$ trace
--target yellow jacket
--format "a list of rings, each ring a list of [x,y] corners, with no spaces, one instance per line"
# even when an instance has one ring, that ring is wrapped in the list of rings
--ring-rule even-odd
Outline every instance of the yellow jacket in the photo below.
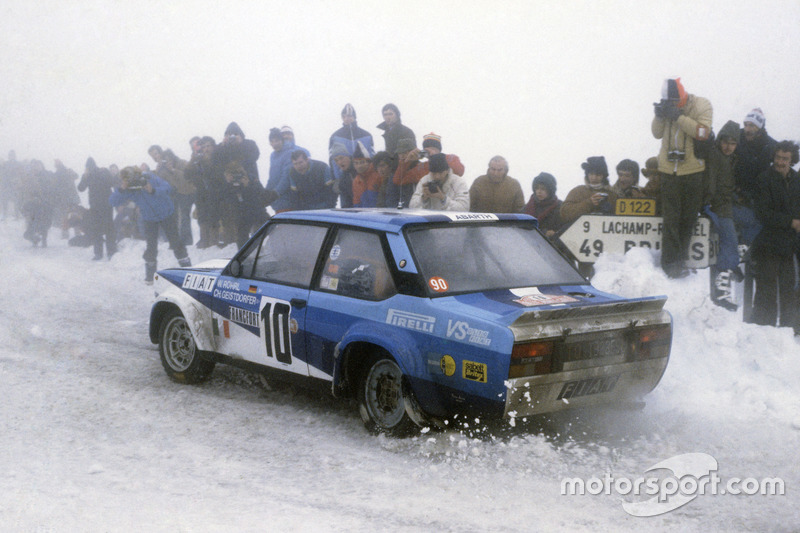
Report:
[[[694,148],[694,139],[704,140],[709,136],[711,131],[713,111],[710,101],[702,97],[689,95],[686,103],[682,109],[682,113],[675,122],[655,116],[650,127],[654,137],[662,140],[661,147],[658,157],[658,171],[668,175],[686,175],[704,171],[704,160],[696,159]],[[671,151],[685,152],[684,160],[680,161],[669,161],[667,153]]]

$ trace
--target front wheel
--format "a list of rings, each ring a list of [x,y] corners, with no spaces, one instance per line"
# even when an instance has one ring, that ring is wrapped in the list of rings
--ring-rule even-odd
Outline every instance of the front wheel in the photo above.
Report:
[[[396,362],[386,357],[380,357],[375,359],[368,365],[359,384],[359,412],[366,428],[374,434],[384,433],[394,436],[405,436],[417,431],[419,427],[412,419],[407,412],[407,404],[414,401],[410,391],[406,391],[403,385],[403,374]]]
[[[162,364],[167,374],[174,380],[181,383],[192,384],[207,380],[213,370],[215,364],[200,357],[192,334],[184,317],[178,309],[171,309],[165,315],[160,323],[159,336],[159,350]]]

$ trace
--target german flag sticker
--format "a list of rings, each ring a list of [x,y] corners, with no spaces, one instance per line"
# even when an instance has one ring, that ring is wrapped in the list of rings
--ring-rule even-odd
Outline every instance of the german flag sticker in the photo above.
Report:
[[[248,292],[253,293],[257,293],[257,287],[252,285],[250,285],[248,291]]]

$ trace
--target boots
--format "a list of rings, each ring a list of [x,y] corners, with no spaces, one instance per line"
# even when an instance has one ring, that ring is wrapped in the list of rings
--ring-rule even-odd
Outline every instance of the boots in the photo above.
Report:
[[[189,257],[188,256],[178,260],[179,266],[182,267],[190,267],[191,265],[191,261]]]
[[[736,311],[738,307],[733,300],[733,296],[731,284],[731,278],[733,273],[730,270],[720,271],[715,274],[713,268],[710,272],[712,277],[711,282],[711,299],[713,303],[730,311]]]
[[[145,284],[152,285],[154,280],[154,276],[156,272],[157,268],[157,262],[153,261],[154,262],[145,262]]]

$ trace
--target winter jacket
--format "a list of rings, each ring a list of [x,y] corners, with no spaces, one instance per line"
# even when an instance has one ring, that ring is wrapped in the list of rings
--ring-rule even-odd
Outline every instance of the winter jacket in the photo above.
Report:
[[[451,168],[448,172],[446,180],[440,184],[441,189],[445,196],[443,201],[436,198],[430,197],[426,200],[422,199],[423,186],[432,180],[430,173],[423,177],[417,185],[409,203],[409,207],[413,209],[427,209],[443,211],[468,211],[470,203],[469,193],[469,189],[465,181],[462,177],[455,175]]]
[[[77,186],[77,190],[82,192],[88,189],[88,196],[90,209],[94,211],[111,211],[109,202],[109,198],[112,193],[112,176],[109,170],[104,168],[98,168],[92,159],[91,163],[87,161],[86,171]]]
[[[358,142],[362,143],[369,153],[364,155],[371,157],[375,154],[373,138],[371,134],[365,130],[357,126],[356,122],[349,124],[345,124],[330,137],[328,150],[330,151],[335,143],[342,144],[346,149],[348,153],[352,156],[355,151]],[[341,176],[341,171],[331,157],[328,164],[333,170],[333,176],[337,181]]]
[[[561,227],[560,210],[562,203],[556,196],[549,197],[543,201],[539,201],[534,192],[524,209],[525,213],[537,218],[539,228],[544,234],[548,231],[558,232]]]
[[[376,127],[385,131],[382,136],[384,137],[385,143],[385,150],[392,155],[397,154],[397,144],[400,139],[405,138],[411,139],[415,147],[416,145],[416,140],[414,132],[409,128],[399,122],[390,128],[388,128],[384,121]]]
[[[560,216],[562,224],[566,225],[573,222],[583,215],[592,213],[607,214],[613,214],[616,201],[617,198],[610,185],[606,184],[598,188],[593,188],[588,185],[580,185],[571,190],[561,205]],[[591,198],[596,192],[603,192],[608,194],[608,197],[597,206],[592,203]]]
[[[238,161],[242,166],[247,174],[249,179],[260,182],[257,161],[260,156],[260,151],[255,142],[249,139],[244,139],[240,142],[236,143],[220,143],[214,151],[214,156],[215,162],[220,168],[224,168],[230,161]]]
[[[753,243],[754,253],[765,253],[781,257],[791,256],[798,248],[798,235],[791,227],[792,219],[800,219],[800,178],[794,169],[790,169],[786,179],[772,168],[759,175],[758,180],[759,188],[756,196],[755,213],[763,226]]]
[[[378,198],[381,182],[381,178],[371,163],[368,169],[363,175],[359,174],[354,179],[352,188],[353,194],[353,203],[354,207],[378,207]]]
[[[428,161],[420,161],[412,162],[400,161],[397,169],[393,177],[393,182],[397,185],[410,183],[414,184],[418,183],[421,178],[430,173]],[[458,156],[454,154],[445,154],[445,158],[450,169],[457,175],[463,177],[465,169]]]
[[[735,183],[734,179],[735,153],[729,156],[725,156],[720,149],[720,138],[725,136],[735,140],[738,135],[738,125],[732,121],[728,121],[720,131],[717,140],[706,161],[707,169],[706,179],[707,179],[705,204],[710,204],[712,211],[720,217],[733,218],[733,197]]]
[[[266,185],[266,189],[276,192],[279,196],[271,205],[275,211],[281,211],[295,208],[292,203],[293,199],[293,194],[290,189],[290,173],[293,167],[291,158],[291,154],[296,150],[303,150],[308,158],[309,152],[303,148],[296,147],[293,142],[284,142],[282,148],[271,153],[270,158],[270,167],[268,180]]]
[[[695,156],[694,141],[699,135],[706,139],[711,131],[713,112],[711,103],[703,97],[689,95],[686,104],[681,108],[682,114],[674,121],[657,116],[653,118],[651,129],[654,137],[662,140],[661,147],[658,157],[658,170],[665,174],[682,176],[702,172],[704,168],[704,162]],[[672,151],[679,151],[684,153],[683,161],[668,161],[668,153]]]
[[[524,196],[519,182],[515,179],[506,175],[498,182],[492,181],[488,175],[482,175],[474,180],[470,188],[470,212],[499,213],[520,213],[525,205]]]
[[[148,222],[160,222],[172,215],[174,211],[174,205],[170,197],[173,188],[165,180],[150,172],[146,172],[141,175],[147,179],[154,191],[149,193],[143,189],[136,190],[116,189],[112,192],[109,201],[112,206],[116,207],[124,205],[132,201],[139,207],[141,219]]]
[[[758,190],[757,178],[761,173],[770,168],[773,160],[773,149],[778,142],[768,135],[765,129],[761,130],[751,142],[746,139],[742,128],[739,134],[739,140],[735,153],[736,157],[734,170],[735,180],[735,186],[739,194],[739,201],[746,205],[751,205]]]
[[[293,194],[293,203],[292,208],[298,210],[331,208],[336,206],[336,196],[332,189],[333,180],[330,168],[325,163],[315,160],[310,160],[309,171],[302,175],[293,168],[290,172],[290,187]]]

